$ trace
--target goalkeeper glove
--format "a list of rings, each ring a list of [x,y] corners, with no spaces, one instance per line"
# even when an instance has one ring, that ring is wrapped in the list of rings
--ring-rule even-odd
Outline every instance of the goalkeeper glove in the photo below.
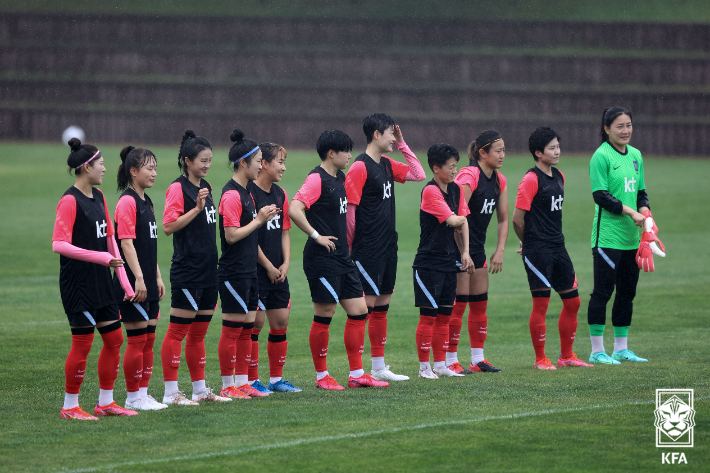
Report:
[[[653,259],[653,255],[655,254],[661,257],[665,257],[665,248],[662,242],[658,239],[657,235],[658,229],[651,215],[650,211],[644,211],[643,214],[646,218],[644,225],[645,230],[642,234],[641,241],[636,257],[638,267],[646,272],[651,272],[655,270]]]

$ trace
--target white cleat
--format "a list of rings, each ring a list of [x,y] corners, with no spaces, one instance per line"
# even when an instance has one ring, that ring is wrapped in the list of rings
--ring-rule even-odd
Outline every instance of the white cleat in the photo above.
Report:
[[[464,377],[464,375],[463,374],[459,374],[453,371],[448,368],[445,368],[441,369],[434,369],[434,373],[440,377]]]
[[[371,376],[375,379],[379,381],[405,381],[410,379],[407,375],[398,375],[389,370],[390,366],[388,365],[382,370],[371,370]]]
[[[132,402],[126,401],[125,406],[126,409],[137,410],[142,410],[146,411],[151,410],[158,410],[163,408],[157,405],[153,404],[146,396],[133,400]]]
[[[209,388],[205,388],[205,389],[199,392],[193,392],[192,397],[192,401],[204,401],[225,402],[232,401],[232,398],[220,396],[216,394]]]
[[[438,376],[432,370],[430,366],[425,367],[427,368],[420,368],[419,372],[419,376],[420,378],[433,379],[438,379]]]
[[[149,400],[148,401],[156,407],[156,410],[159,410],[168,408],[168,405],[157,401],[157,400],[150,395],[147,395],[143,397]]]
[[[192,401],[185,396],[183,392],[178,390],[170,394],[165,394],[163,399],[163,403],[169,405],[199,405],[199,403]]]

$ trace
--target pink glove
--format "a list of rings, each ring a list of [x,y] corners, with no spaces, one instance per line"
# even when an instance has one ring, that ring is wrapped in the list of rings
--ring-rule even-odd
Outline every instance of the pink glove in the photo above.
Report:
[[[642,212],[642,214],[647,220],[650,219],[651,225],[651,229],[650,231],[655,235],[659,234],[658,233],[658,227],[657,227],[650,211],[651,210],[646,210]]]
[[[645,231],[642,233],[641,242],[636,257],[638,267],[646,272],[653,272],[655,268],[654,269],[653,253],[665,258],[665,247],[655,234],[650,231]],[[659,245],[660,249],[656,246]]]

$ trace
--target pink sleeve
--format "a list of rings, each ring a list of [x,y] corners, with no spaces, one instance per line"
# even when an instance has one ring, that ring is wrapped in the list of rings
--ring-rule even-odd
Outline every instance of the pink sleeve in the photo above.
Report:
[[[166,199],[163,222],[164,225],[171,222],[175,221],[184,214],[184,203],[181,183],[176,182],[171,184],[166,192]]]
[[[125,268],[122,265],[121,267],[113,268],[119,280],[121,286],[125,293],[128,298],[132,298],[136,296],[131,286],[127,276]],[[108,248],[113,257],[119,259],[121,258],[120,254],[115,238],[112,236],[108,236],[107,239]]]
[[[115,212],[115,217],[117,226],[116,230],[119,239],[136,239],[135,226],[136,228],[136,204],[135,199],[127,195],[120,198],[117,204]]]
[[[501,191],[505,189],[507,184],[507,180],[502,173],[499,172],[497,173]]]
[[[411,181],[420,182],[425,180],[426,176],[424,169],[416,156],[410,149],[406,143],[403,141],[395,144],[407,161],[407,170],[402,181],[395,179],[398,182]]]
[[[107,226],[106,233],[108,238],[114,235],[115,231],[114,232],[113,220],[110,215],[108,206],[106,200],[105,196],[101,190],[97,188],[101,193],[103,197],[104,206],[105,210]]]
[[[219,214],[223,216],[223,221],[224,227],[240,227],[240,220],[242,212],[242,204],[240,194],[235,190],[231,190],[223,194],[219,206]]]
[[[321,181],[320,174],[316,172],[308,175],[306,180],[294,197],[294,200],[298,200],[304,203],[307,210],[308,208],[320,198],[321,192]]]
[[[538,180],[536,175],[534,172],[530,172],[525,175],[518,188],[518,192],[516,200],[515,208],[528,211],[530,210],[532,202],[538,190]]]
[[[289,202],[288,195],[285,189],[283,190],[284,194],[283,215],[283,229],[286,230],[291,228],[292,226],[290,217],[288,215],[289,206]]]
[[[71,244],[72,240],[73,226],[75,222],[76,214],[76,199],[71,195],[65,195],[60,200],[57,207],[54,229],[52,239],[53,242],[66,242]]]
[[[66,257],[92,263],[99,264],[105,266],[109,266],[113,257],[110,253],[88,250],[75,246],[68,242],[63,240],[53,240],[52,247],[52,251]]]
[[[355,216],[357,208],[357,205],[348,203],[346,216],[347,226],[347,235],[348,245],[352,251],[352,244],[354,236],[355,231],[355,227],[356,221]]]
[[[347,172],[345,183],[346,194],[348,202],[359,206],[361,200],[363,188],[367,178],[367,172],[366,167],[363,161],[355,161]]]
[[[461,169],[455,179],[455,183],[456,182],[461,185],[465,184],[469,186],[472,192],[476,190],[479,180],[480,172],[480,168],[472,166],[466,166]]]
[[[440,190],[437,186],[429,185],[424,188],[422,195],[421,211],[422,210],[438,218],[439,223],[443,223],[447,218],[455,214],[449,207],[444,198]]]
[[[470,213],[463,190],[462,185],[460,184],[456,184],[459,186],[460,198],[458,209],[459,211],[458,215],[461,216],[468,216]]]

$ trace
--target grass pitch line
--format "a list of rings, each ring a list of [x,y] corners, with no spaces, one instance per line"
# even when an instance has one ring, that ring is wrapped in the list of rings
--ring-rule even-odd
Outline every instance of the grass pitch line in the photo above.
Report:
[[[144,460],[110,464],[87,468],[54,470],[69,473],[82,473],[116,469],[125,467],[163,463],[185,460],[193,460],[221,456],[234,455],[251,452],[291,447],[314,443],[336,441],[353,438],[359,438],[377,435],[395,433],[444,426],[458,425],[496,420],[514,419],[567,413],[597,409],[610,409],[634,405],[640,405],[655,404],[655,400],[614,404],[569,408],[544,410],[505,415],[481,417],[477,418],[437,422],[354,433],[295,440],[288,442],[275,443],[223,451]],[[695,401],[709,399],[710,396],[695,397]]]
[[[58,320],[54,321],[40,321],[18,322],[14,322],[0,323],[0,327],[3,326],[7,326],[30,325],[53,324],[63,323],[67,323],[67,321],[65,320]]]

